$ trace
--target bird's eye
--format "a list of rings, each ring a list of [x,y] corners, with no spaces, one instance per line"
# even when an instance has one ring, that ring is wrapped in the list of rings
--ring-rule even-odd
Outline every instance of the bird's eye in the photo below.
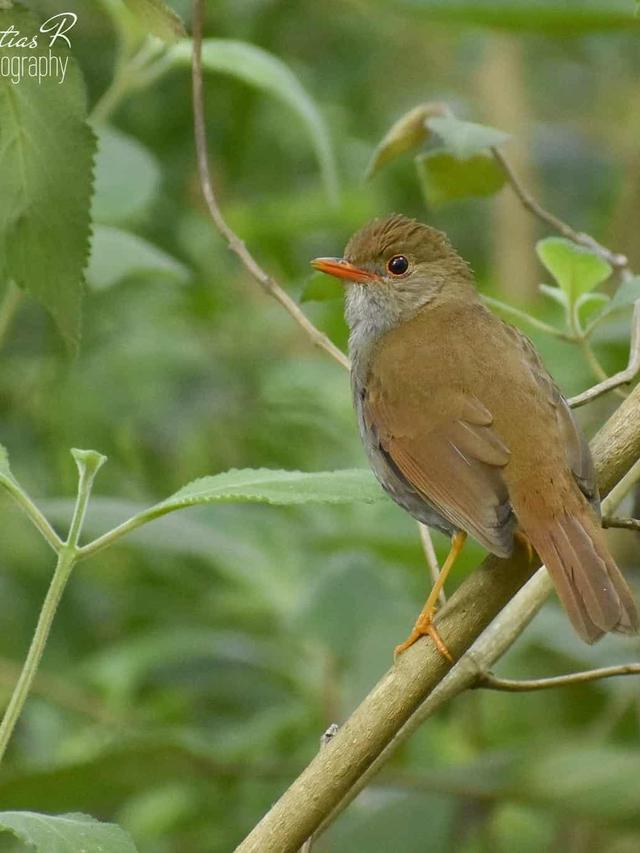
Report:
[[[402,255],[395,255],[388,261],[387,266],[388,271],[393,275],[398,276],[403,274],[408,270],[409,263],[406,257]]]

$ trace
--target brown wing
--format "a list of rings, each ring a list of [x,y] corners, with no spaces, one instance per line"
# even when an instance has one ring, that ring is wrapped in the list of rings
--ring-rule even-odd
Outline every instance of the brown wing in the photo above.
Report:
[[[512,525],[508,493],[501,471],[509,460],[510,452],[492,426],[493,418],[484,405],[472,395],[448,394],[445,399],[420,397],[413,406],[399,405],[392,395],[402,393],[393,388],[384,390],[374,379],[369,385],[364,402],[364,416],[396,468],[429,503],[456,528],[465,530],[491,551],[500,556],[507,556],[512,550]]]
[[[525,358],[537,384],[543,390],[548,401],[555,409],[558,426],[565,450],[567,462],[582,492],[597,510],[599,506],[599,499],[592,457],[586,438],[578,427],[568,403],[549,375],[531,341],[521,332],[514,327],[508,327],[517,338],[524,353]]]

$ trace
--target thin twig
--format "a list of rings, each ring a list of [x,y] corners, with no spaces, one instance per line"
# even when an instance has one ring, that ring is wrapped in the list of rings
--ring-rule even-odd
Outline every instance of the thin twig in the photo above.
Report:
[[[213,187],[208,163],[206,130],[204,113],[202,59],[203,13],[202,0],[193,0],[193,51],[192,66],[194,129],[198,166],[201,189],[214,225],[227,242],[230,250],[235,253],[245,268],[265,292],[277,300],[305,332],[315,345],[323,349],[345,368],[349,369],[349,361],[346,355],[323,333],[309,320],[296,303],[276,281],[256,261],[243,242],[227,223],[218,204]]]
[[[434,584],[437,582],[440,572],[440,568],[429,528],[425,525],[418,522],[418,528],[425,558],[430,571],[431,577]],[[439,600],[442,605],[446,604],[446,594],[443,587],[438,596]]]
[[[634,305],[631,328],[629,360],[626,368],[574,397],[569,400],[569,405],[573,408],[578,407],[590,402],[605,393],[630,382],[640,373],[640,299]]]
[[[506,176],[511,186],[524,207],[535,216],[568,239],[593,251],[605,260],[617,271],[622,271],[628,268],[628,260],[626,256],[613,252],[601,244],[588,234],[576,231],[569,225],[559,218],[542,207],[520,181],[509,162],[498,148],[494,147],[490,150]]]
[[[504,313],[545,333],[573,343],[577,342],[577,337],[567,331],[558,328],[536,318],[517,308],[488,295],[482,294],[481,297],[482,301],[493,308]]]
[[[640,519],[617,517],[608,517],[602,519],[602,526],[605,528],[615,528],[636,531],[640,532]]]
[[[482,673],[479,677],[475,687],[508,692],[527,692],[583,683],[613,677],[627,675],[640,675],[640,663],[630,663],[621,665],[606,667],[558,676],[526,680],[516,680],[500,678],[489,672]]]

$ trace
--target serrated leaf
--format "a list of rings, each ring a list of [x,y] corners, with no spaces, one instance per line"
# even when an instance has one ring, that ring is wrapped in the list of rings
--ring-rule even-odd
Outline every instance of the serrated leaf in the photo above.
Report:
[[[213,503],[244,502],[257,502],[278,505],[290,505],[312,503],[336,504],[356,502],[373,503],[384,499],[384,494],[371,473],[366,469],[349,469],[326,472],[307,472],[264,469],[233,469],[224,473],[197,479],[149,510],[154,516],[185,507]]]
[[[121,828],[114,824],[102,823],[87,815],[79,814],[49,815],[25,811],[0,811],[0,831],[7,831],[39,853],[136,853],[136,849],[129,835]]]
[[[451,201],[471,196],[487,196],[495,193],[505,184],[505,177],[493,158],[486,154],[479,154],[467,159],[460,159],[445,151],[440,149],[417,156],[416,161],[420,183],[427,203],[433,206],[438,206]]]
[[[333,299],[342,298],[344,294],[344,288],[340,282],[321,273],[310,275],[303,288],[300,298],[300,302],[319,301],[328,301]]]
[[[271,94],[289,106],[304,123],[319,163],[325,186],[330,197],[335,200],[337,196],[337,176],[334,155],[326,125],[314,102],[288,66],[275,56],[256,46],[245,42],[226,39],[207,39],[203,41],[202,58],[204,70],[232,75],[248,84]],[[192,41],[180,41],[169,50],[168,59],[176,66],[191,66]]]
[[[131,11],[147,31],[166,42],[171,43],[186,36],[186,32],[183,22],[176,12],[161,0],[123,0]]]
[[[374,151],[365,174],[365,179],[369,179],[385,164],[425,142],[431,132],[425,121],[431,117],[444,115],[448,109],[445,104],[432,102],[419,105],[403,115],[392,125]]]
[[[92,206],[92,216],[94,221],[111,225],[120,225],[140,218],[149,206],[160,185],[161,174],[159,166],[153,154],[136,139],[110,127],[103,127],[99,129],[95,174],[95,193]]]
[[[140,275],[169,277],[179,282],[186,282],[189,277],[189,271],[185,266],[162,250],[136,235],[116,228],[103,225],[94,228],[90,261],[87,271],[87,280],[90,286],[98,290],[105,289],[133,276]]]
[[[29,51],[31,62],[48,62],[50,53],[58,62],[59,76],[25,77],[15,84],[8,76],[0,76],[0,279],[13,280],[41,303],[52,315],[59,330],[72,347],[77,346],[80,334],[83,276],[89,249],[89,216],[95,137],[86,122],[86,98],[81,74],[68,50],[44,43]],[[10,11],[0,11],[0,32],[11,26],[25,32],[37,32],[38,24],[24,8],[16,7]],[[23,56],[24,50],[3,47],[3,60]]]
[[[591,291],[608,278],[612,270],[610,265],[603,259],[588,249],[561,237],[551,237],[539,241],[536,246],[536,251],[540,259],[547,269],[554,277],[560,287],[566,294],[569,303],[572,307],[580,296]]]
[[[459,159],[467,159],[492,147],[497,147],[509,139],[510,135],[500,130],[487,126],[461,120],[450,114],[432,117],[426,120],[427,127],[441,139],[444,148]]]

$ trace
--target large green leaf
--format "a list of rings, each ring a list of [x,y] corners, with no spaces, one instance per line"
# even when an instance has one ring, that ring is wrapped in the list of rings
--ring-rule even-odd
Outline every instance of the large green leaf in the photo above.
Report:
[[[27,845],[39,853],[135,853],[136,849],[129,835],[121,828],[113,824],[101,823],[89,816],[80,814],[48,815],[25,811],[0,811],[0,831],[10,832]]]
[[[305,125],[316,154],[327,190],[334,200],[337,195],[337,180],[334,156],[326,125],[312,99],[290,69],[281,60],[257,46],[240,41],[224,39],[207,39],[203,42],[202,55],[203,67],[206,71],[230,74],[257,88],[268,92],[288,105],[301,119]],[[184,40],[171,47],[167,60],[178,66],[191,65],[192,42]]]
[[[327,472],[308,472],[262,469],[234,469],[218,475],[203,477],[192,482],[146,512],[155,517],[185,507],[210,503],[253,502],[283,505],[314,503],[335,504],[357,502],[372,503],[384,499],[384,494],[371,473],[365,469],[349,469]]]
[[[430,129],[427,125],[427,119],[436,116],[442,116],[447,110],[446,105],[435,102],[421,104],[404,114],[391,126],[375,149],[366,171],[366,178],[370,178],[384,165],[399,156],[419,146],[426,141],[430,133]]]
[[[461,120],[451,114],[429,117],[426,121],[427,127],[439,136],[442,141],[444,148],[459,159],[467,159],[492,147],[498,146],[510,139],[509,134],[492,127]]]
[[[104,226],[95,226],[92,241],[91,256],[87,274],[87,281],[94,289],[105,289],[133,276],[142,274],[157,277],[168,277],[181,283],[188,279],[189,273],[185,266],[162,250],[134,234],[115,228]]]
[[[537,242],[536,249],[538,256],[547,269],[554,277],[559,286],[566,295],[569,305],[573,305],[583,295],[591,291],[608,278],[612,270],[609,264],[602,258],[590,250],[562,237],[550,237]]]
[[[505,184],[505,176],[492,156],[482,152],[466,159],[460,159],[442,148],[417,156],[416,161],[420,183],[427,203],[436,206],[455,200],[471,196],[488,196],[498,191]]]
[[[544,31],[557,34],[579,34],[584,32],[615,29],[624,29],[638,25],[638,19],[634,17],[632,4],[626,0],[404,0],[403,5],[420,13],[428,20],[467,26],[475,24],[503,29]]]
[[[92,207],[92,216],[95,221],[112,225],[118,225],[139,219],[146,211],[159,188],[161,176],[159,165],[151,152],[136,139],[110,127],[101,127],[98,133],[98,146],[96,158],[95,181],[95,194]]]
[[[39,47],[29,50],[30,63],[20,67],[27,70],[41,63],[44,71],[51,56],[59,75],[12,78],[0,75],[0,279],[11,279],[31,293],[52,315],[61,333],[72,346],[76,346],[80,335],[83,276],[89,249],[89,214],[95,139],[86,121],[86,98],[81,75],[70,53],[41,39]],[[23,8],[17,6],[9,11],[0,10],[0,31],[13,27],[25,32],[36,32],[39,26]],[[3,60],[24,58],[24,49],[2,47]]]
[[[182,21],[175,11],[161,0],[123,0],[141,23],[149,32],[167,42],[172,42],[186,35],[185,29]]]

